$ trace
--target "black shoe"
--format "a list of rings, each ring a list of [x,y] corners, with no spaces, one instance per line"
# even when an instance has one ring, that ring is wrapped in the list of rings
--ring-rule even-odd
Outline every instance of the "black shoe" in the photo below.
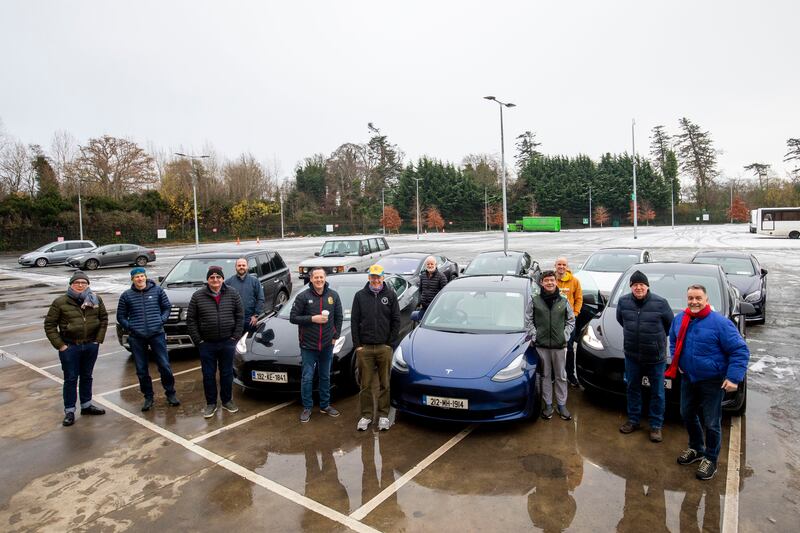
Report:
[[[709,480],[713,478],[717,470],[717,466],[715,462],[713,462],[706,458],[702,458],[699,466],[696,472],[697,479],[702,480]]]
[[[573,376],[569,376],[568,379],[569,385],[576,388],[579,387],[579,383],[577,379]]]
[[[105,415],[106,411],[91,404],[89,407],[81,409],[81,415]]]
[[[688,448],[682,452],[677,459],[678,464],[687,465],[703,459],[699,452],[691,448]]]
[[[74,424],[75,420],[75,416],[74,412],[66,412],[62,424],[64,426],[70,426]]]
[[[640,429],[640,425],[637,423],[633,423],[629,421],[626,422],[626,423],[622,425],[619,429],[620,432],[624,434],[629,434]]]
[[[145,398],[145,399],[141,408],[141,411],[144,412],[149,411],[153,406],[154,402],[152,398]]]
[[[180,402],[177,398],[175,394],[170,394],[172,395],[167,395],[167,401],[170,406],[179,406]]]

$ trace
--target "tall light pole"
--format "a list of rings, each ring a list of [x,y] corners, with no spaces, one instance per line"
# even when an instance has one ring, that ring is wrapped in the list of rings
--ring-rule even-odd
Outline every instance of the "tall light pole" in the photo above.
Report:
[[[416,183],[416,209],[417,231],[417,240],[420,236],[420,218],[419,195],[419,181],[423,178],[413,178]]]
[[[635,119],[632,119],[632,124],[631,128],[632,132],[632,148],[633,186],[633,213],[634,235],[634,239],[637,239],[638,211],[637,185],[636,180],[636,163],[635,158],[636,154],[635,147]]]
[[[194,213],[195,238],[196,250],[199,251],[199,235],[198,216],[196,192],[196,179],[193,172],[193,160],[200,159],[209,158],[209,155],[189,155],[175,152],[175,155],[188,159],[190,163],[192,172],[190,176],[192,180],[193,195]]]
[[[589,229],[592,229],[592,188],[590,185],[589,190]]]
[[[671,219],[672,229],[674,230],[675,223],[674,220],[674,179],[671,179]]]
[[[730,182],[730,222],[732,225],[733,221],[733,191],[734,183],[732,179]]]
[[[382,223],[382,234],[384,235],[386,234],[385,227],[385,197],[384,195],[385,189],[382,188],[381,192],[382,202],[382,215],[381,219]]]
[[[281,239],[284,240],[284,214],[283,191],[282,184],[278,189],[280,206],[281,231]]]
[[[503,108],[505,107],[510,108],[516,105],[512,103],[505,103],[498,100],[493,96],[486,96],[483,98],[498,103],[500,107],[500,119],[501,141],[501,156],[502,178],[503,221],[504,254],[507,254],[508,248],[508,232],[507,209],[506,176],[506,170],[504,160],[504,136],[503,113]]]
[[[485,185],[485,231],[488,231],[488,195],[487,188]]]
[[[79,228],[80,240],[83,240],[84,236],[83,234],[82,215],[81,190],[80,189],[81,179],[80,176],[77,180],[78,199],[79,217]]]

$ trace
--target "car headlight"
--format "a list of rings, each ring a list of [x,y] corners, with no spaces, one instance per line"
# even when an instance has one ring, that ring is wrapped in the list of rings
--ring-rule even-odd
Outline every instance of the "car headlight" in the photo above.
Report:
[[[304,274],[306,270],[305,268],[301,266],[301,267],[298,268],[299,274]]]
[[[586,329],[586,331],[582,338],[582,342],[589,347],[597,350],[601,350],[605,348],[602,342],[596,335],[593,326],[589,325]]]
[[[341,336],[340,337],[336,339],[335,344],[334,342],[333,354],[336,354],[340,352],[345,342],[345,337]]]
[[[515,358],[507,366],[496,373],[491,379],[496,382],[503,382],[518,378],[523,375],[526,365],[524,358],[525,352],[522,352]]]
[[[761,298],[761,290],[760,288],[750,293],[745,296],[744,300],[748,302],[758,302]]]
[[[182,308],[179,314],[179,320],[183,321],[187,320],[188,314],[188,308]]]
[[[394,352],[392,360],[392,368],[399,372],[408,373],[409,369],[408,365],[403,356],[402,348],[399,345]]]

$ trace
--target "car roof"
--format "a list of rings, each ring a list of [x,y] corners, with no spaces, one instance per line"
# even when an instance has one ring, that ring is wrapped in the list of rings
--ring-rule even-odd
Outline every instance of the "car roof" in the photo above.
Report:
[[[531,286],[531,280],[529,277],[509,275],[474,275],[472,276],[458,277],[449,282],[443,290],[445,290],[449,287],[456,287],[464,289],[477,289],[498,288],[499,285],[515,288],[523,289],[527,286]]]
[[[508,250],[506,253],[502,250],[497,250],[495,251],[485,251],[478,254],[475,256],[496,255],[506,255],[506,254],[510,256],[515,255],[521,255],[527,252],[516,250]]]
[[[324,242],[332,241],[355,240],[361,240],[373,238],[384,238],[380,235],[365,235],[363,236],[350,236],[330,237],[326,238]]]
[[[618,252],[627,252],[625,253],[636,252],[641,253],[649,250],[644,248],[622,247],[616,247],[612,248],[605,248],[597,250],[590,255],[601,254],[606,254]]]
[[[394,258],[405,257],[418,259],[422,259],[432,255],[436,256],[437,255],[442,255],[440,254],[421,252],[403,252],[399,253],[395,253],[384,256],[380,259],[389,258]]]
[[[730,251],[700,251],[695,254],[695,257],[701,256],[710,257],[726,257],[745,258],[749,258],[753,255],[747,252],[728,250]]]
[[[197,258],[201,259],[206,258],[232,259],[236,259],[240,257],[259,253],[276,252],[275,250],[261,249],[254,250],[242,250],[234,252],[203,252],[184,255],[183,259],[193,259]]]
[[[646,274],[649,272],[658,273],[705,273],[720,272],[722,268],[715,264],[688,263],[668,262],[654,262],[631,265],[628,270],[639,270]]]

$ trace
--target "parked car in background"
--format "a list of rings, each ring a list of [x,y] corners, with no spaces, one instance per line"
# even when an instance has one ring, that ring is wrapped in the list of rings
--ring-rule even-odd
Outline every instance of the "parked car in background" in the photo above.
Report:
[[[69,256],[88,251],[96,248],[96,244],[90,240],[67,240],[52,242],[40,247],[33,251],[23,255],[18,259],[19,265],[34,267],[32,266],[44,267],[50,264],[64,263]]]
[[[589,257],[574,274],[578,277],[582,285],[589,285],[597,288],[605,298],[608,298],[615,284],[620,277],[631,265],[639,263],[648,263],[654,260],[648,249],[628,248],[605,248],[592,253]]]
[[[385,273],[401,275],[415,285],[419,285],[419,279],[425,267],[424,262],[427,257],[432,256],[436,259],[437,269],[444,274],[448,281],[458,277],[459,272],[457,263],[452,261],[443,255],[420,252],[403,252],[382,257],[377,263],[384,268]]]
[[[463,271],[463,276],[484,275],[507,275],[526,276],[538,283],[541,276],[541,269],[537,261],[534,261],[527,252],[521,251],[510,250],[506,252],[502,251],[490,251],[481,253],[474,258]]]
[[[250,251],[197,253],[188,255],[179,260],[166,276],[159,279],[161,287],[165,290],[172,305],[170,316],[165,326],[168,349],[193,348],[194,345],[188,333],[186,322],[189,302],[193,293],[206,283],[206,274],[210,266],[214,265],[222,267],[226,279],[236,275],[235,263],[238,258],[243,257],[248,261],[249,272],[258,278],[264,291],[265,303],[264,316],[272,312],[287,301],[292,291],[292,283],[289,269],[277,251],[260,249]],[[117,336],[120,344],[127,348],[127,332],[117,323]]]
[[[298,326],[289,322],[291,308],[298,293],[283,305],[277,314],[260,323],[255,334],[247,340],[247,349],[245,353],[237,353],[234,358],[235,382],[246,389],[300,393],[302,363],[298,337]],[[366,273],[347,273],[328,277],[328,285],[340,295],[344,317],[341,335],[334,346],[331,374],[331,382],[345,390],[358,391],[359,377],[350,330],[351,309],[355,293],[367,285],[368,277]],[[411,315],[418,303],[418,288],[400,276],[386,275],[385,282],[397,293],[401,314],[400,338],[412,329]]]
[[[391,251],[384,237],[345,237],[326,240],[320,251],[315,253],[315,257],[304,260],[299,265],[299,275],[304,283],[308,283],[310,268],[319,267],[324,268],[327,274],[332,274],[346,272],[363,272],[382,257],[390,254]]]
[[[98,247],[92,250],[73,255],[67,258],[65,262],[68,266],[86,270],[95,270],[101,266],[120,265],[136,265],[144,267],[150,262],[154,262],[156,258],[155,250],[132,244],[111,244]]]
[[[729,318],[736,324],[740,334],[744,337],[746,333],[745,314],[752,312],[753,306],[749,303],[740,300],[738,293],[719,266],[687,263],[651,263],[632,265],[617,283],[606,307],[599,315],[590,321],[580,333],[576,358],[577,379],[587,390],[625,397],[623,329],[616,319],[616,308],[620,297],[630,292],[629,280],[632,273],[639,270],[647,276],[652,292],[667,299],[672,309],[676,314],[687,307],[687,288],[693,284],[701,284],[707,289],[709,302],[714,310]],[[736,392],[726,394],[723,403],[723,408],[736,414],[743,414],[746,406],[747,383],[746,376]],[[680,400],[680,372],[675,380],[665,378],[666,398],[667,404],[677,410]],[[649,387],[646,376],[642,384]]]
[[[721,267],[731,283],[736,287],[740,294],[741,298],[753,305],[755,313],[746,315],[746,320],[764,324],[766,316],[767,290],[767,270],[762,267],[755,256],[746,252],[730,251],[700,251],[695,254],[691,261],[692,263],[715,264]]]

